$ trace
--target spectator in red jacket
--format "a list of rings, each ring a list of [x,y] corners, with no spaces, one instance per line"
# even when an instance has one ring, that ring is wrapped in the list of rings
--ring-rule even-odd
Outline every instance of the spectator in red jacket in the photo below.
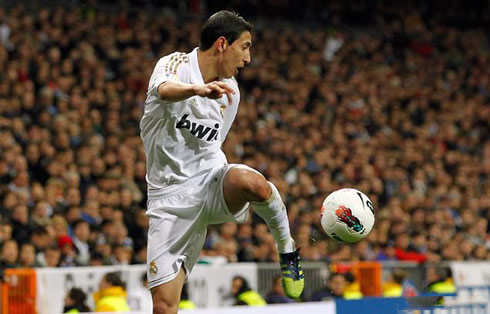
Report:
[[[418,253],[414,251],[409,251],[408,248],[410,243],[409,236],[406,234],[398,234],[400,235],[396,236],[395,243],[395,250],[396,258],[401,261],[415,261],[421,263],[425,262],[427,260],[427,256],[424,254]]]

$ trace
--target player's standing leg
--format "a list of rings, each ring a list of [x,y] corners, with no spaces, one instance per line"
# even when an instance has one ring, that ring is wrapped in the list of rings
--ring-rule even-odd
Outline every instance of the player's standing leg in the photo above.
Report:
[[[152,298],[153,304],[153,314],[173,314],[177,313],[178,307],[180,300],[181,296],[181,292],[185,281],[185,271],[182,266],[179,273],[176,278],[168,282],[151,289]]]
[[[269,182],[258,172],[246,166],[238,166],[230,169],[226,175],[223,184],[224,198],[231,213],[236,214],[244,207],[247,202],[250,202],[259,216],[265,220],[278,246],[282,275],[282,282],[285,293],[290,297],[294,298],[298,298],[301,294],[304,288],[304,276],[300,262],[300,257],[290,233],[289,223],[285,206],[277,189],[273,184]]]

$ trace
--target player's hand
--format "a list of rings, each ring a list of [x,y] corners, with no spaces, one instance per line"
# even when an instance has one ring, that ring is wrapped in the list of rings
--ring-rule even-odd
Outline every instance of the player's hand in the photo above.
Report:
[[[221,98],[226,93],[230,106],[232,103],[232,95],[236,93],[234,91],[231,87],[224,83],[219,81],[215,81],[204,85],[201,85],[196,88],[196,93],[198,96],[205,97],[212,99],[217,99]]]

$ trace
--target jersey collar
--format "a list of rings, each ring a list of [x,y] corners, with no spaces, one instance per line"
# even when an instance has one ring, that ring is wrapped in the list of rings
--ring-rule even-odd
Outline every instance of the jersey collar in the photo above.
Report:
[[[195,84],[204,84],[203,77],[199,67],[197,52],[198,51],[198,47],[196,47],[190,54],[190,59],[189,57],[190,62],[191,76],[192,82]]]

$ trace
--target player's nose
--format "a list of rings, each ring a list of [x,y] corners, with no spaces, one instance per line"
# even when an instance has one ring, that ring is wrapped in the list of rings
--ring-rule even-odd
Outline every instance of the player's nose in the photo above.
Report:
[[[251,57],[249,52],[247,52],[244,57],[243,60],[244,65],[246,65],[250,63],[251,61]]]

